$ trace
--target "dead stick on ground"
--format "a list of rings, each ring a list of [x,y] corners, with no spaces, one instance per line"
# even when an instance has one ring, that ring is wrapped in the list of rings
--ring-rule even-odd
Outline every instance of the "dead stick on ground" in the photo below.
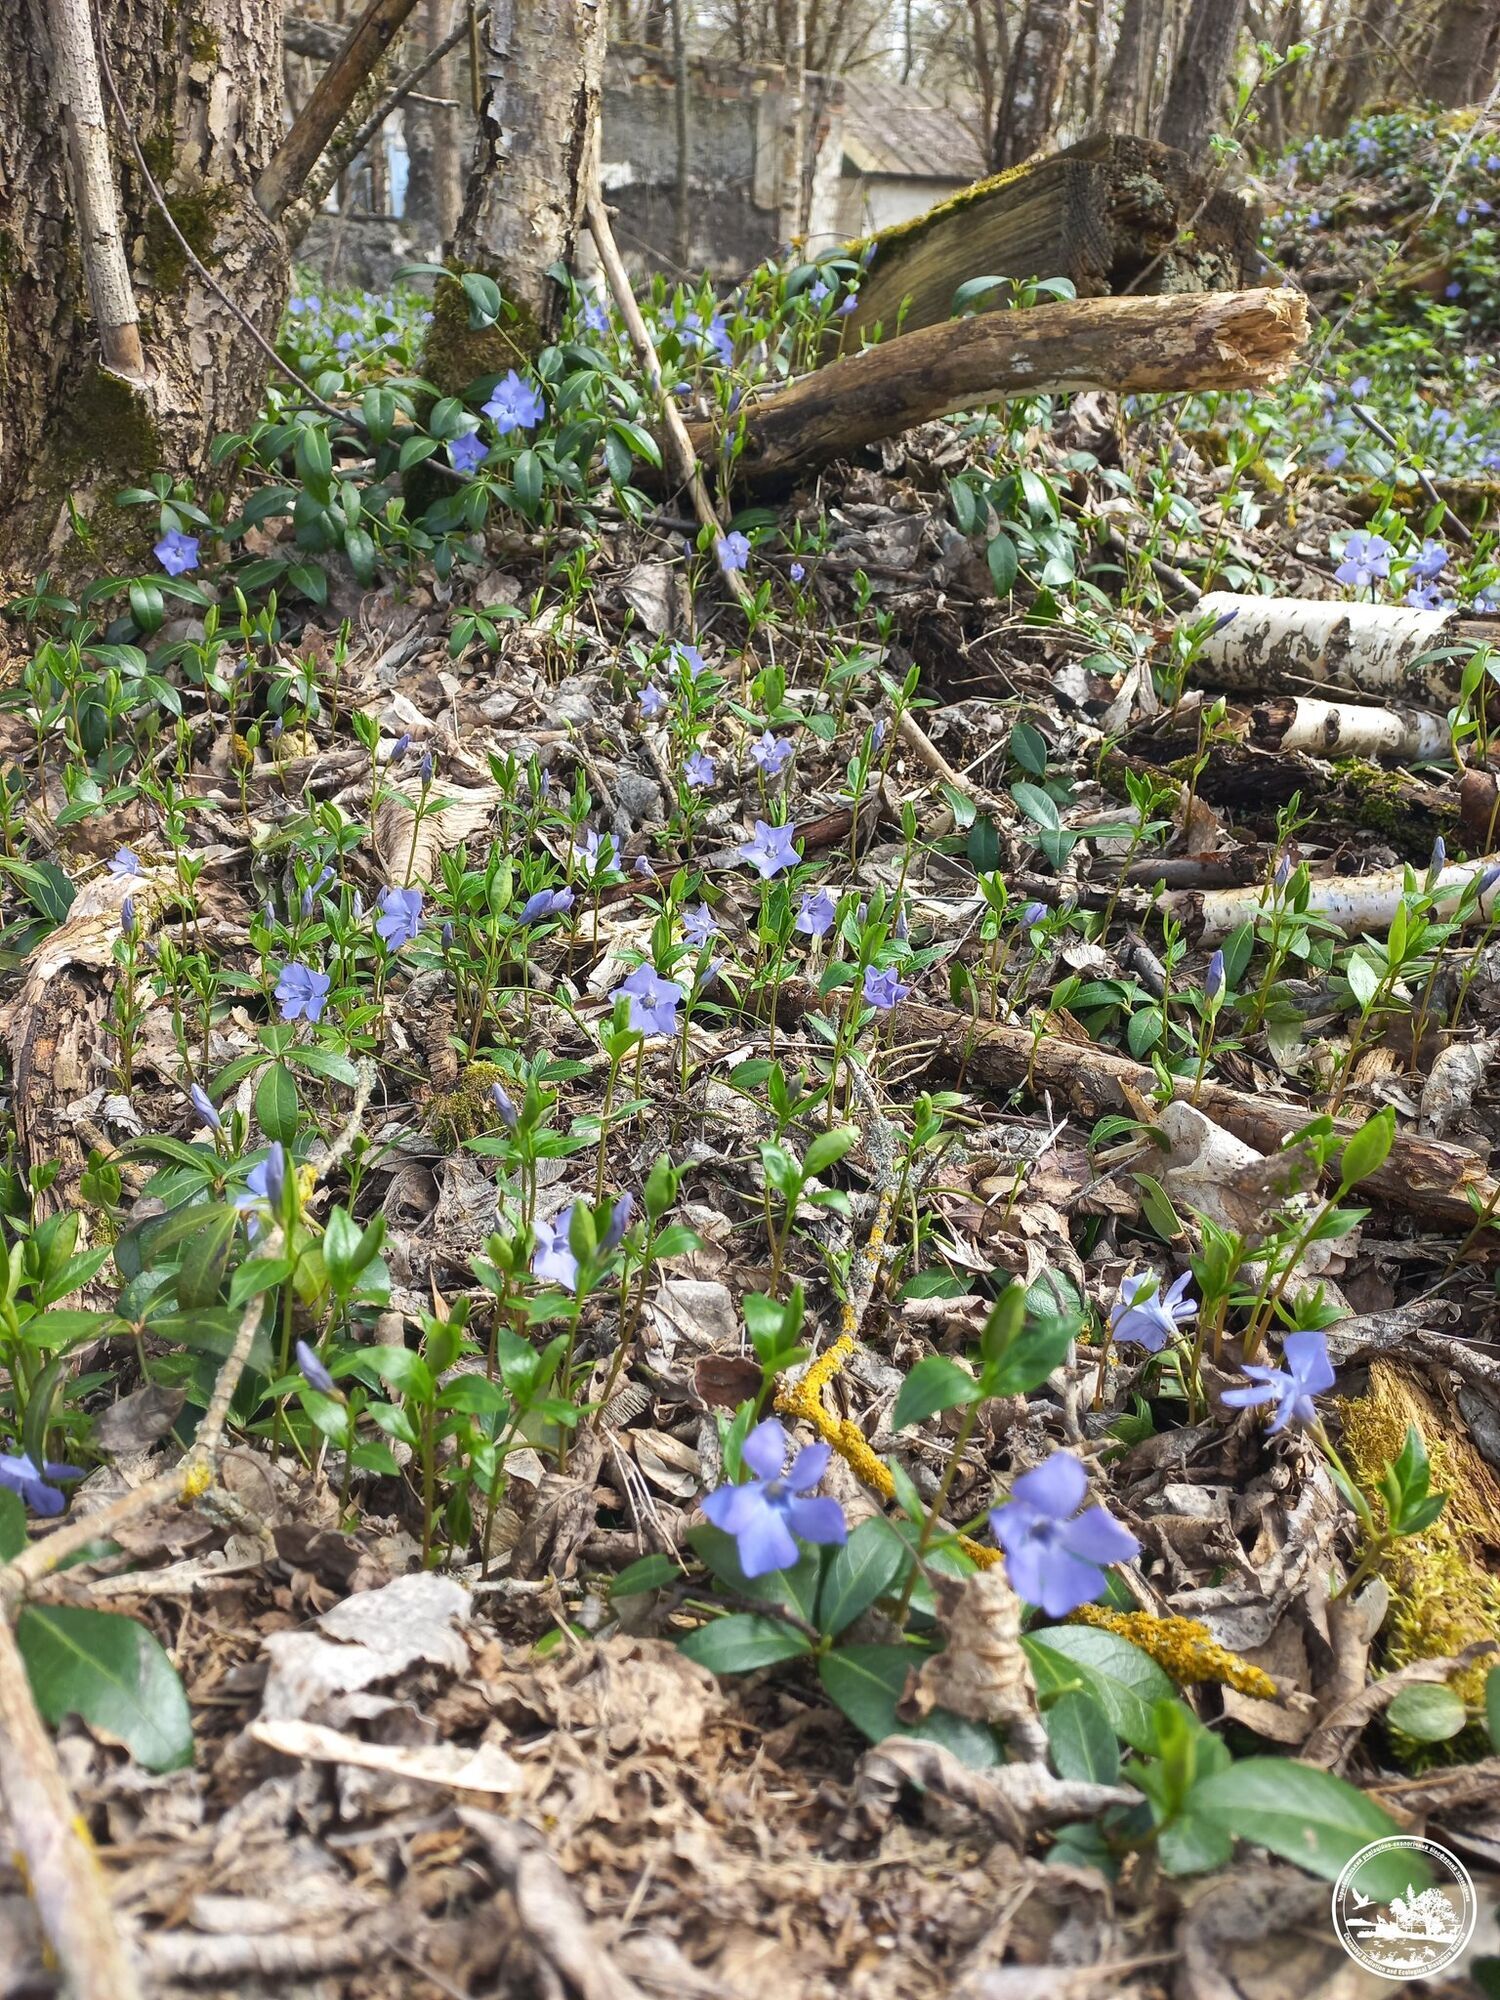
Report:
[[[710,532],[717,546],[725,530],[703,479],[694,446],[673,399],[666,391],[659,359],[614,239],[602,198],[596,186],[585,202],[586,219],[613,294],[638,357],[648,377],[662,423],[666,449],[673,477],[689,490],[698,522]],[[725,578],[742,611],[750,609],[753,597],[739,571],[724,571]]]
[[[962,1060],[969,1075],[996,1086],[1027,1089],[1033,1096],[1051,1090],[1086,1118],[1126,1110],[1151,1099],[1157,1087],[1156,1072],[1114,1051],[1008,1023],[978,1022],[954,1009],[906,1002],[895,1017],[899,1033],[935,1044],[938,1060],[955,1069]],[[1478,1156],[1466,1148],[1399,1131],[1387,1160],[1361,1187],[1393,1206],[1449,1228],[1469,1228],[1476,1213],[1470,1195],[1482,1206],[1497,1190]],[[1289,1137],[1317,1115],[1316,1108],[1268,1096],[1255,1096],[1207,1081],[1195,1093],[1198,1110],[1264,1154],[1274,1154]],[[1175,1094],[1185,1099],[1192,1091],[1191,1079],[1178,1079]],[[1352,1136],[1358,1123],[1339,1120],[1337,1129]]]

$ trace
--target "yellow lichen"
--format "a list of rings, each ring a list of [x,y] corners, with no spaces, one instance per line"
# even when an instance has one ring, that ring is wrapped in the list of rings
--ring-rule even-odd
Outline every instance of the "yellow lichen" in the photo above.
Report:
[[[1068,1621],[1114,1632],[1147,1653],[1179,1686],[1219,1683],[1253,1698],[1273,1700],[1277,1692],[1275,1682],[1264,1671],[1215,1642],[1207,1628],[1195,1620],[1177,1616],[1160,1617],[1143,1611],[1125,1613],[1087,1604],[1073,1613]]]

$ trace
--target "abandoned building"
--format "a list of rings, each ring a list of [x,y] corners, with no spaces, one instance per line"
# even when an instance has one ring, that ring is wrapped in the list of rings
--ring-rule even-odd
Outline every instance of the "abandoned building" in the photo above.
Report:
[[[728,281],[796,239],[814,253],[914,216],[987,172],[976,107],[969,117],[920,89],[880,80],[807,74],[799,93],[781,68],[695,59],[688,70],[686,231],[679,229],[677,92],[670,62],[656,49],[624,47],[609,52],[602,109],[601,175],[622,250],[637,272],[686,266]]]

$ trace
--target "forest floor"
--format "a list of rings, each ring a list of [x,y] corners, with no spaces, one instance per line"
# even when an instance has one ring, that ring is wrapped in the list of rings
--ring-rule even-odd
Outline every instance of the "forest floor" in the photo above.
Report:
[[[205,558],[176,595],[141,581],[90,623],[56,591],[9,607],[2,969],[15,1147],[6,1176],[0,1558],[37,1544],[61,1488],[72,1520],[114,1505],[109,1537],[31,1587],[18,1638],[148,1994],[398,1996],[824,1996],[1341,1995],[1394,1989],[1353,1963],[1329,1922],[1331,1880],[1367,1841],[1415,1830],[1457,1853],[1480,1887],[1473,1941],[1424,1991],[1495,1992],[1500,1822],[1500,1352],[1497,1343],[1500,897],[1474,861],[1500,848],[1487,702],[1500,652],[1495,232],[1461,206],[1486,147],[1450,182],[1414,304],[1336,324],[1449,169],[1453,133],[1392,118],[1294,166],[1267,241],[1329,309],[1304,367],[1273,397],[1063,401],[926,427],[742,517],[749,619],[693,523],[644,500],[531,505],[524,424],[500,439],[501,496],[450,566],[444,541],[309,556],[289,516],[246,508],[233,579],[206,558],[216,523],[171,515]],[[1204,592],[1454,609],[1437,748],[1380,761],[1274,748],[1266,712],[1296,681],[1217,692],[1202,660],[1225,628]],[[988,1525],[1014,1479],[1072,1458],[1134,1547],[1049,1618]],[[698,1505],[765,1456],[747,1437],[768,1418],[833,1446],[821,1479],[849,1537],[758,1574],[743,1516]],[[120,1512],[119,1497],[174,1468],[242,1326],[254,1336],[217,1482],[202,1504]],[[285,351],[364,356],[368,390],[421,334],[407,307],[297,300]],[[56,1990],[17,1861],[0,1862],[0,2000]],[[299,443],[287,484],[319,497],[318,459]],[[1247,1408],[1245,1366],[1285,1371]]]

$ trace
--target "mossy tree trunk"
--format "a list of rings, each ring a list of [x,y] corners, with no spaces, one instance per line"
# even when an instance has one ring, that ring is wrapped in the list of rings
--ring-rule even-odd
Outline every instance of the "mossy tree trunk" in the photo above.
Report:
[[[456,283],[440,283],[424,363],[425,374],[446,391],[456,391],[479,376],[522,365],[558,333],[566,294],[548,274],[553,264],[572,264],[593,162],[607,21],[606,0],[490,0],[481,35],[482,104],[464,206],[449,261],[457,271],[478,271],[496,280],[507,312],[494,328],[471,329],[466,299]]]
[[[151,201],[107,88],[105,98],[121,227],[139,315],[146,380],[139,386],[105,370],[79,250],[76,201],[60,127],[45,9],[35,0],[0,7],[0,494],[0,574],[19,575],[67,559],[71,501],[85,516],[120,486],[160,468],[190,475],[205,470],[212,436],[252,421],[264,389],[265,366],[246,329],[194,272]],[[186,239],[259,329],[273,335],[284,303],[288,267],[279,230],[257,208],[251,188],[281,136],[280,0],[117,0],[102,9],[103,56],[141,149]]]

